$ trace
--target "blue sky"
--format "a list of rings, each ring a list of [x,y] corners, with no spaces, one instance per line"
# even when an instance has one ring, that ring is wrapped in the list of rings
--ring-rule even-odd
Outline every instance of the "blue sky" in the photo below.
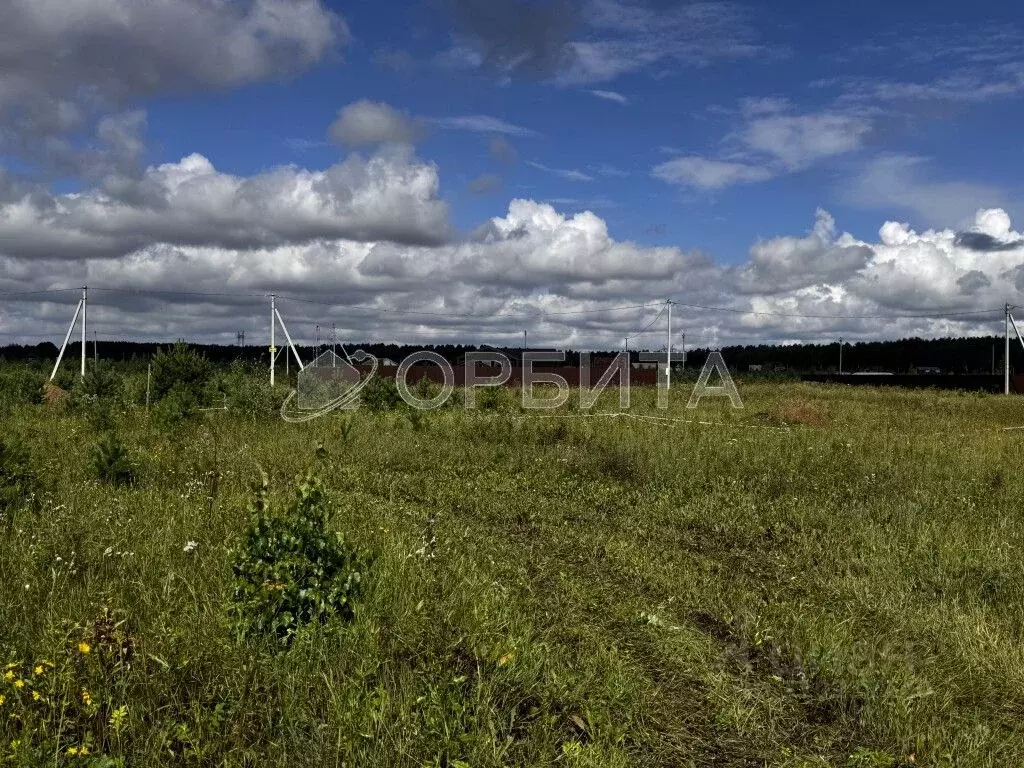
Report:
[[[345,52],[286,83],[262,83],[230,92],[152,101],[148,107],[152,160],[172,160],[198,150],[223,170],[246,175],[284,162],[323,167],[337,161],[343,150],[327,141],[327,128],[343,105],[367,98],[424,119],[485,114],[524,131],[506,136],[519,158],[512,166],[495,160],[487,149],[492,133],[435,129],[418,144],[419,155],[436,163],[458,227],[468,230],[490,216],[503,214],[510,196],[553,201],[561,210],[595,209],[619,237],[647,243],[702,247],[729,261],[741,261],[753,239],[807,230],[817,206],[826,207],[848,232],[871,238],[885,219],[896,216],[920,227],[963,224],[980,204],[1004,205],[1015,215],[1022,192],[1019,169],[1024,153],[1017,128],[1024,117],[1019,90],[982,99],[972,92],[971,79],[938,98],[871,98],[871,88],[893,82],[925,87],[960,75],[998,85],[1000,56],[1013,56],[1021,41],[1013,4],[931,4],[926,15],[910,3],[755,3],[732,6],[729,11],[748,27],[738,37],[756,50],[700,63],[674,60],[671,52],[654,64],[608,78],[597,76],[570,84],[558,83],[556,72],[462,66],[443,60],[460,28],[445,3],[330,3],[347,20],[353,40]],[[714,161],[736,155],[736,137],[751,121],[742,114],[744,100],[786,100],[780,115],[793,118],[830,114],[862,118],[871,124],[852,146],[761,182],[713,188],[669,184],[652,176],[652,169],[674,157],[696,156]],[[933,214],[910,200],[902,205],[851,197],[850,188],[874,161],[891,153],[919,158],[913,176],[916,181],[973,184],[982,188],[978,199],[948,204],[961,218],[943,221],[947,207],[935,204]],[[485,195],[470,192],[469,182],[487,174],[501,177],[501,187]],[[585,174],[589,179],[567,179],[529,163]],[[626,104],[595,96],[594,89],[622,95]],[[994,61],[973,62],[983,48]],[[661,3],[669,15],[677,4]],[[591,34],[581,21],[579,35]]]
[[[681,324],[743,340],[819,340],[841,332],[862,337],[988,333],[1003,301],[1024,301],[1024,241],[1013,224],[1021,219],[1024,104],[1024,26],[1011,3],[881,4],[651,0],[412,0],[390,3],[324,0],[68,0],[64,4],[13,0],[0,33],[0,290],[49,290],[82,283],[138,291],[234,288],[252,295],[277,289],[315,300],[352,332],[468,335],[466,323],[361,322],[366,307],[492,318],[479,333],[497,339],[519,332],[499,317],[536,313],[535,337],[566,344],[608,343],[646,321],[647,309],[615,315],[609,307],[677,299]],[[195,307],[163,296],[128,305],[111,297],[95,311],[109,330],[231,338],[235,330],[220,327],[238,306]],[[6,303],[0,310],[0,332],[12,337],[42,325],[58,333],[64,307]],[[554,314],[571,310],[605,313],[593,322],[554,321]]]

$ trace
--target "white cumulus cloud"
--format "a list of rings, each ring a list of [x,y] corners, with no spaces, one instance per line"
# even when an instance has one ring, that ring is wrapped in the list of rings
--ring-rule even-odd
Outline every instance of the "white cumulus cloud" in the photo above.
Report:
[[[217,171],[205,157],[197,154],[149,169],[137,187],[135,201],[109,195],[100,190],[60,196],[29,194],[0,206],[0,253],[17,257],[49,257],[70,260],[83,257],[118,258],[150,244],[207,244],[240,249],[327,238],[428,243],[442,242],[449,236],[447,208],[440,196],[437,169],[400,152],[378,154],[366,161],[357,155],[319,172],[284,166],[249,177],[239,177]]]

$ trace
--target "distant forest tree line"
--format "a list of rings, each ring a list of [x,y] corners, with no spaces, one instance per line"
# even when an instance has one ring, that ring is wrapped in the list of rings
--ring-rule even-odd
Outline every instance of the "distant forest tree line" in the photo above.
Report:
[[[904,373],[913,373],[923,368],[956,374],[1001,372],[1004,342],[1000,336],[980,337],[927,339],[913,338],[885,341],[845,343],[842,354],[843,371],[849,373],[860,371]],[[763,372],[790,373],[836,372],[839,367],[839,343],[803,344],[724,346],[721,351],[729,369],[740,372],[759,369]],[[522,350],[518,347],[501,348],[466,345],[426,345],[416,346],[374,343],[346,344],[348,351],[362,349],[379,358],[399,362],[410,353],[423,349],[435,351],[454,365],[462,363],[467,352],[494,351],[505,353],[516,365]],[[143,368],[159,347],[168,348],[172,343],[146,343],[123,341],[88,341],[87,356]],[[195,344],[190,345],[213,363],[224,364],[237,362],[268,365],[267,346],[250,346]],[[0,348],[0,360],[44,363],[56,361],[58,349],[51,341],[35,345],[8,345]],[[698,369],[704,365],[709,349],[686,349],[685,368]],[[1024,370],[1024,351],[1017,340],[1012,339],[1010,360],[1012,369]],[[305,363],[312,361],[317,354],[330,348],[330,343],[318,347],[301,345],[296,348]],[[81,349],[76,342],[65,353],[65,365],[78,365]],[[578,366],[581,353],[567,350],[564,365]],[[592,352],[591,361],[596,362],[614,355],[618,351]],[[673,358],[674,368],[683,363],[682,349],[676,349]],[[644,352],[630,350],[631,362],[640,363]],[[278,363],[282,368],[286,365],[283,351]]]

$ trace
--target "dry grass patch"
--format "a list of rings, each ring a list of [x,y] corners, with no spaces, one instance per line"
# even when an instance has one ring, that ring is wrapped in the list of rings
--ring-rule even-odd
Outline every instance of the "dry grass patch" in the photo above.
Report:
[[[43,388],[43,401],[47,406],[56,407],[63,407],[67,405],[70,396],[67,391],[56,385],[51,382],[47,382]]]
[[[779,403],[776,409],[776,414],[779,420],[787,424],[801,424],[813,427],[823,427],[829,424],[830,418],[827,409],[821,404],[807,399],[788,399]]]

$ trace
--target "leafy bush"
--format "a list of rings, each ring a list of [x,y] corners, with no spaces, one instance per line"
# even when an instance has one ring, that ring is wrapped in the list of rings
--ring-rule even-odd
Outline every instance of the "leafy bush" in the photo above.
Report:
[[[92,454],[92,465],[96,475],[102,481],[116,485],[132,485],[135,481],[135,473],[126,449],[122,442],[113,435],[108,435],[97,444]]]
[[[310,475],[296,485],[296,498],[282,514],[274,514],[268,501],[266,478],[257,493],[249,524],[241,543],[233,552],[234,601],[237,627],[241,636],[269,635],[287,647],[300,627],[314,622],[323,623],[335,616],[347,622],[353,618],[353,604],[360,596],[369,561],[346,542],[340,533],[327,531],[329,512],[324,486],[317,477]]]

